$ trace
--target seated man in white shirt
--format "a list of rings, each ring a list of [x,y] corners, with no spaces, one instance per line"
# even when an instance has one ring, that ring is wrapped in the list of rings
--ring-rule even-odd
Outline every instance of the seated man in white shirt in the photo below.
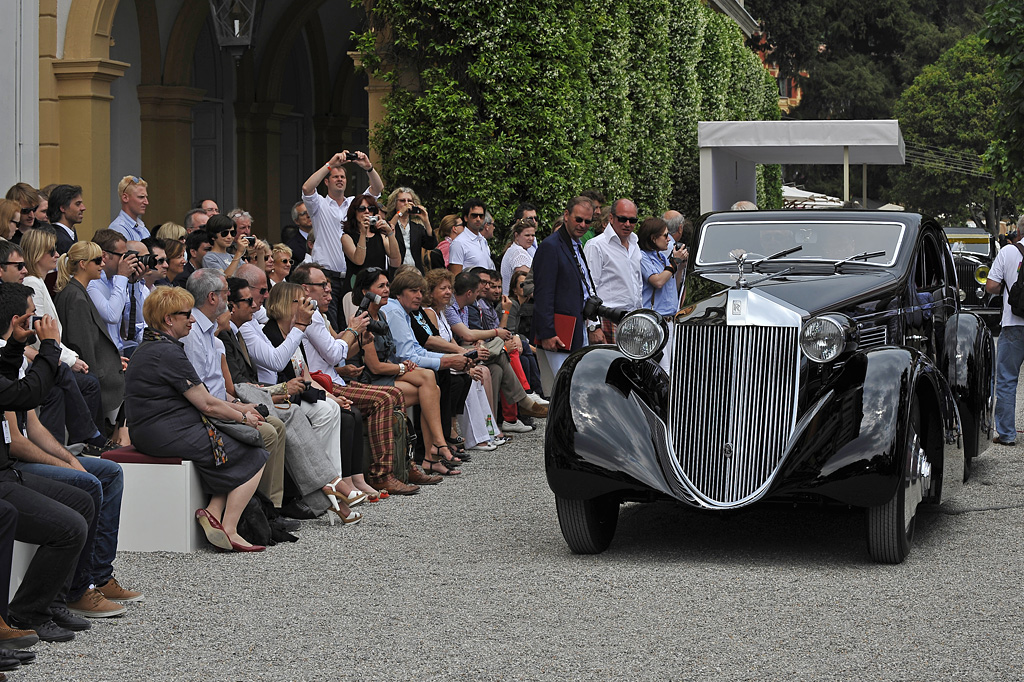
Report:
[[[339,366],[344,366],[350,353],[350,344],[355,344],[361,332],[365,330],[369,319],[365,312],[349,320],[350,326],[339,334],[333,332],[324,314],[332,296],[331,284],[323,269],[316,264],[304,263],[292,271],[291,281],[302,286],[306,296],[317,302],[318,308],[306,330],[303,344],[310,371],[323,371],[334,383],[335,394],[349,399],[363,413],[369,432],[372,457],[370,484],[391,493],[406,494],[403,490],[421,485],[436,484],[443,479],[439,476],[428,475],[414,463],[410,462],[408,486],[394,477],[392,460],[394,448],[392,422],[394,410],[405,410],[401,389],[391,386],[348,385],[337,370]]]
[[[192,312],[195,322],[191,332],[183,340],[185,351],[192,365],[212,396],[226,402],[242,416],[256,407],[235,398],[230,400],[226,388],[225,377],[227,373],[223,342],[216,337],[219,317],[227,312],[227,284],[222,271],[214,269],[199,269],[187,279],[187,288],[196,301]],[[279,506],[284,487],[284,466],[285,426],[281,420],[271,415],[257,426],[269,455],[258,489]]]

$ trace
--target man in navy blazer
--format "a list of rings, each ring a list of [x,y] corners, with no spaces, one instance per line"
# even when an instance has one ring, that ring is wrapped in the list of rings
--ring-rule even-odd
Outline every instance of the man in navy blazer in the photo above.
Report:
[[[553,374],[557,373],[569,352],[590,344],[605,343],[601,328],[584,319],[582,315],[585,300],[595,294],[580,239],[593,221],[593,206],[589,197],[577,196],[570,200],[563,216],[564,226],[542,242],[538,248],[532,264],[534,276],[534,308],[532,329],[545,354]],[[555,314],[576,318],[572,339],[561,339],[555,332]]]
[[[59,254],[66,253],[74,243],[78,241],[75,225],[82,223],[85,210],[85,206],[82,196],[82,187],[70,185],[58,185],[51,190],[47,211],[48,220],[54,227],[56,231],[56,249]]]

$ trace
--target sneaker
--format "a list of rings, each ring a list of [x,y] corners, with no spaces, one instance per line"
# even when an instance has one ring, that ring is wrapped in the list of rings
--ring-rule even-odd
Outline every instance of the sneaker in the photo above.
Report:
[[[37,634],[39,640],[46,642],[64,642],[73,640],[75,636],[72,631],[57,624],[52,619],[40,624],[31,627]],[[27,629],[27,624],[17,623],[23,629]],[[15,622],[12,618],[12,623]]]
[[[64,602],[54,602],[50,608],[50,612],[52,619],[56,625],[65,629],[73,631],[82,631],[91,629],[92,625],[88,620],[72,614]]]
[[[533,427],[525,425],[520,419],[515,422],[511,423],[503,421],[501,424],[501,431],[524,433],[534,430]]]
[[[485,441],[478,444],[468,449],[470,450],[483,451],[492,451],[497,449],[497,446]]]
[[[102,618],[123,615],[128,609],[124,606],[109,600],[97,588],[91,588],[85,592],[79,600],[68,603],[67,608],[71,613],[88,618]]]
[[[511,441],[511,438],[507,438],[502,436],[498,436],[490,441],[490,444],[496,447],[506,444]]]
[[[143,593],[126,589],[121,586],[115,577],[111,577],[109,581],[105,584],[96,588],[106,599],[115,602],[122,603],[143,601],[144,597]]]

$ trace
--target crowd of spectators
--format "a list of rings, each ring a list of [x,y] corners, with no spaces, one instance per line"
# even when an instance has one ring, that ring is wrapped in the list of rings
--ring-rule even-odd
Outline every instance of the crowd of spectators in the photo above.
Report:
[[[542,244],[537,239],[541,218],[529,202],[516,207],[509,244],[494,244],[495,223],[484,202],[474,198],[434,223],[414,188],[401,186],[388,193],[365,153],[343,151],[308,177],[278,243],[254,236],[252,216],[240,207],[223,214],[214,199],[203,198],[181,220],[146,226],[149,186],[140,176],[126,175],[119,184],[120,210],[87,241],[76,233],[86,211],[79,186],[15,184],[0,205],[0,404],[5,411],[0,449],[0,586],[8,586],[14,540],[40,545],[19,590],[0,604],[0,670],[33,660],[25,649],[39,640],[64,642],[90,627],[90,619],[121,615],[144,595],[120,586],[113,572],[124,483],[120,465],[101,455],[129,446],[148,456],[192,460],[210,501],[195,514],[210,544],[225,551],[258,552],[266,549],[238,531],[254,495],[280,538],[298,529],[297,520],[327,516],[345,526],[364,519],[358,505],[411,494],[455,475],[479,452],[493,451],[547,415],[540,363],[556,371],[568,350],[613,339],[616,327],[582,318],[582,307],[590,295],[621,308],[649,307],[666,316],[675,314],[690,235],[686,220],[675,211],[642,220],[628,198],[607,203],[596,191],[572,199]],[[358,196],[347,196],[348,164],[368,174],[368,189]]]

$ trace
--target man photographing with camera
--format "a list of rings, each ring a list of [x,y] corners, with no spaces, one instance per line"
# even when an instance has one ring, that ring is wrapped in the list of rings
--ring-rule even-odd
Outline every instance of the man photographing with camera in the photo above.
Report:
[[[367,173],[369,185],[364,193],[378,198],[384,187],[382,180],[365,153],[345,150],[334,155],[326,164],[315,171],[302,185],[302,197],[317,237],[311,256],[313,261],[322,265],[325,273],[330,280],[334,294],[327,311],[328,319],[338,329],[338,301],[350,289],[344,281],[346,273],[346,261],[341,242],[342,225],[347,215],[353,197],[346,197],[347,177],[345,164],[353,163]],[[327,197],[320,195],[316,190],[321,181],[326,185]]]

